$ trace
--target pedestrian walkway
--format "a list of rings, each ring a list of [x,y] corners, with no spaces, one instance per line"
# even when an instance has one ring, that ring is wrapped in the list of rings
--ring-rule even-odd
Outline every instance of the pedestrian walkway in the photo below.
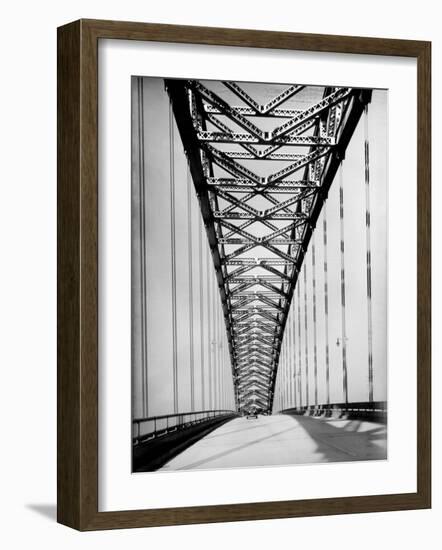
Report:
[[[248,419],[242,417],[232,420],[209,434],[184,451],[165,465],[161,470],[184,470],[283,465],[313,463],[387,459],[387,450],[386,425],[362,420],[345,420],[283,415],[274,415]]]

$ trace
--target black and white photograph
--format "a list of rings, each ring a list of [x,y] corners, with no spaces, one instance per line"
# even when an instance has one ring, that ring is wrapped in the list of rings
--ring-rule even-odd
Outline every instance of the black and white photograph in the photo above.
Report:
[[[3,142],[0,214],[2,242],[1,298],[2,430],[2,545],[4,549],[87,550],[107,549],[264,550],[283,544],[315,550],[431,549],[440,537],[442,513],[442,411],[437,402],[442,381],[442,259],[442,215],[442,164],[434,151],[441,151],[442,37],[438,4],[429,0],[396,4],[378,0],[360,6],[349,0],[315,2],[224,0],[218,4],[200,0],[35,2],[24,1],[3,3],[1,115]]]
[[[388,90],[298,83],[270,83],[131,77],[132,113],[131,264],[132,472],[211,470],[381,460],[387,460],[388,363],[387,359],[388,175]]]

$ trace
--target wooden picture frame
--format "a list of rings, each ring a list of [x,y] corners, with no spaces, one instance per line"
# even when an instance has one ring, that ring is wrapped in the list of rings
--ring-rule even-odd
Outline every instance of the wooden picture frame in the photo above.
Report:
[[[431,70],[431,46],[430,42],[386,39],[215,28],[94,20],[80,20],[58,28],[58,366],[58,522],[80,530],[91,530],[247,520],[429,508],[431,504],[431,421],[430,340],[431,302],[430,257]],[[106,512],[98,512],[98,184],[98,43],[100,39],[131,40],[340,53],[411,57],[417,60],[418,101],[417,112],[418,191],[417,196],[418,231],[417,260],[418,271],[417,386],[417,493],[411,493],[222,505]]]

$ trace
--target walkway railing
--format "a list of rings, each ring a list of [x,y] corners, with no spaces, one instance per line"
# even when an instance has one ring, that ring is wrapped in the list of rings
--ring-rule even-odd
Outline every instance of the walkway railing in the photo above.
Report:
[[[290,414],[310,416],[315,416],[334,417],[341,418],[345,417],[364,418],[386,422],[387,420],[387,402],[383,401],[374,401],[370,402],[337,403],[305,406],[281,410],[280,414]]]
[[[137,418],[133,420],[133,444],[135,445],[164,435],[168,433],[187,428],[214,418],[239,416],[236,412],[231,410],[207,410],[205,411],[184,412],[182,413],[156,416],[143,418]]]

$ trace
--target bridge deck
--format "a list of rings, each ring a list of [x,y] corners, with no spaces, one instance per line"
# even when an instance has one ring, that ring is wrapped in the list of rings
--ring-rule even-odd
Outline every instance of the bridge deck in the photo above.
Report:
[[[237,418],[215,430],[170,461],[161,469],[166,470],[181,470],[208,469],[293,464],[385,459],[387,454],[386,425],[362,420],[343,420],[298,416],[276,415],[274,416],[260,416],[256,419]]]

